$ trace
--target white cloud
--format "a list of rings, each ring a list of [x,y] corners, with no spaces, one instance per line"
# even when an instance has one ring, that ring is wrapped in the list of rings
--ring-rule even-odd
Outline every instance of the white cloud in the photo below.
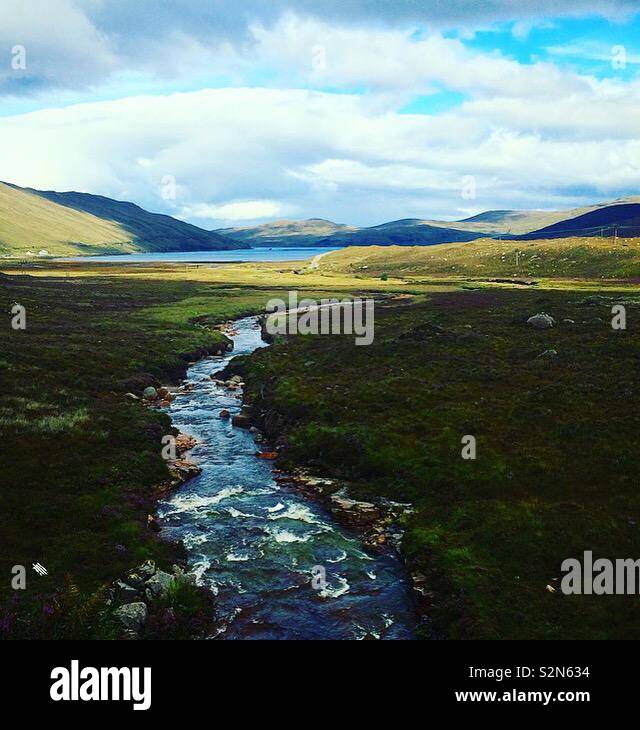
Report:
[[[245,0],[241,3],[224,0],[158,2],[153,0],[34,0],[2,0],[0,7],[0,49],[10,49],[16,44],[26,45],[30,60],[28,72],[18,76],[7,69],[8,64],[0,65],[0,93],[29,94],[43,88],[87,88],[93,85],[107,83],[114,74],[149,74],[160,79],[190,77],[212,72],[243,76],[255,55],[254,43],[248,27],[262,27],[268,34],[289,14],[339,33],[341,29],[358,29],[373,33],[382,28],[404,30],[422,27],[435,34],[444,29],[457,29],[463,37],[478,28],[500,22],[516,22],[515,33],[553,17],[602,16],[619,21],[638,11],[637,0],[505,0],[449,0],[442,2],[355,0]],[[382,83],[393,81],[394,72],[393,63],[382,73]],[[380,59],[376,59],[376,68],[380,69]],[[472,79],[475,69],[468,68]]]
[[[1,179],[43,189],[76,189],[134,201],[151,210],[186,215],[198,225],[207,220],[240,220],[296,214],[367,225],[404,217],[454,217],[471,206],[460,194],[463,176],[473,175],[477,182],[477,209],[521,207],[555,208],[640,190],[639,86],[596,82],[584,85],[567,101],[541,97],[527,101],[510,97],[472,100],[459,108],[437,116],[399,114],[384,101],[372,97],[293,90],[222,89],[94,103],[0,119]],[[177,184],[176,200],[164,200],[162,182],[169,174]]]
[[[549,62],[524,65],[495,53],[472,52],[460,40],[433,34],[419,40],[413,39],[411,30],[400,30],[336,27],[314,19],[302,19],[294,15],[286,15],[276,24],[268,28],[261,25],[252,26],[251,31],[256,41],[255,52],[260,65],[280,69],[283,78],[318,86],[357,88],[364,86],[376,89],[428,93],[443,86],[447,89],[480,95],[500,94],[505,96],[558,97],[586,87],[587,82],[576,74],[564,72]]]
[[[205,219],[217,221],[221,220],[234,222],[243,221],[253,221],[261,219],[278,217],[284,214],[283,206],[277,202],[261,200],[250,200],[229,203],[222,205],[199,204],[185,207],[181,210],[179,217],[189,219]]]

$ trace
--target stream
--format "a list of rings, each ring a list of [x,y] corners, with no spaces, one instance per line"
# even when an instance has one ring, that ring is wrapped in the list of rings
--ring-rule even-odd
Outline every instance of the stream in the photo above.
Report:
[[[200,441],[187,457],[200,467],[203,473],[182,486],[171,498],[160,503],[158,514],[166,539],[183,542],[187,550],[189,567],[198,575],[198,582],[213,590],[219,621],[216,639],[413,639],[416,620],[412,594],[402,561],[395,554],[367,555],[357,535],[337,523],[328,510],[292,488],[275,483],[272,463],[256,458],[257,447],[251,434],[220,418],[220,411],[227,408],[234,416],[241,409],[241,393],[215,384],[210,376],[224,369],[232,358],[265,347],[256,316],[235,322],[234,351],[222,358],[206,359],[190,367],[185,382],[194,388],[179,395],[166,410],[176,427]],[[322,566],[326,572],[326,585],[320,589],[312,587],[313,567]]]

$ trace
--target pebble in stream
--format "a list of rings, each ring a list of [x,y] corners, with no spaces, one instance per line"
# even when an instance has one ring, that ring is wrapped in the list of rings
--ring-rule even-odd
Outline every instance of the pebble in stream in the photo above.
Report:
[[[240,394],[214,384],[209,376],[224,368],[233,357],[264,347],[256,317],[236,322],[235,351],[227,357],[201,361],[189,369],[186,382],[193,385],[193,390],[179,395],[167,410],[175,426],[201,441],[189,455],[203,470],[201,475],[182,486],[172,498],[160,504],[159,513],[166,539],[183,541],[189,553],[189,564],[199,577],[199,582],[212,588],[221,621],[217,639],[412,639],[416,616],[403,563],[394,556],[371,556],[364,552],[359,538],[337,524],[326,510],[294,490],[275,483],[271,464],[255,457],[256,447],[250,434],[218,416],[223,408],[237,414],[241,406]],[[324,567],[327,585],[322,589],[312,588],[313,571],[316,566]]]

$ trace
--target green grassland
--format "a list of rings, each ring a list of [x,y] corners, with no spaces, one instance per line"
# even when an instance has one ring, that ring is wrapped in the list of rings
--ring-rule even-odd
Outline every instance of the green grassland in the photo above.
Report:
[[[640,456],[637,367],[640,348],[640,297],[613,296],[602,299],[579,292],[493,290],[430,295],[415,304],[377,308],[375,343],[369,347],[356,347],[350,337],[298,337],[235,365],[250,381],[248,395],[292,443],[288,459],[351,483],[351,493],[365,499],[382,496],[413,504],[416,510],[406,521],[405,553],[413,569],[425,575],[431,595],[428,613],[438,627],[454,638],[640,638],[640,604],[630,596],[563,596],[559,588],[561,562],[591,549],[596,557],[637,557],[640,552]],[[618,300],[628,303],[630,326],[626,332],[611,330],[611,305]],[[562,324],[556,329],[537,332],[524,324],[528,316],[546,310]],[[461,439],[468,434],[477,437],[478,460],[463,461]],[[548,349],[558,350],[555,358],[538,358]]]
[[[15,277],[0,277],[0,311],[5,321],[0,330],[0,429],[3,447],[0,457],[0,512],[3,521],[0,536],[0,574],[9,577],[11,566],[39,561],[47,567],[50,576],[35,579],[40,597],[33,604],[33,590],[26,592],[23,611],[5,607],[13,634],[49,635],[60,627],[40,624],[43,605],[49,605],[67,573],[83,595],[89,596],[103,584],[151,557],[169,568],[180,551],[158,539],[146,528],[146,515],[154,510],[156,486],[167,480],[168,472],[160,453],[162,436],[171,432],[168,417],[124,399],[126,391],[138,392],[151,377],[162,383],[176,382],[185,372],[186,362],[180,355],[214,343],[223,337],[206,325],[191,323],[204,314],[214,323],[264,306],[266,293],[210,287],[191,282],[142,281]],[[27,331],[12,331],[10,309],[16,301],[27,310]],[[9,597],[9,580],[0,581],[0,604]]]
[[[607,280],[640,278],[640,238],[619,239],[605,238],[567,238],[569,239],[521,241],[498,241],[491,239],[480,239],[466,243],[457,243],[423,247],[378,247],[350,248],[325,255],[319,262],[320,272],[359,275],[367,277],[383,276],[400,277],[410,280],[427,276],[539,278],[558,279],[558,278]]]
[[[164,383],[179,380],[187,364],[179,355],[216,342],[215,322],[263,309],[267,300],[297,288],[316,298],[331,294],[370,293],[378,299],[395,296],[376,309],[376,341],[369,347],[355,347],[351,337],[298,337],[258,353],[237,365],[250,375],[248,395],[259,407],[281,415],[282,430],[292,443],[286,458],[348,481],[355,495],[412,501],[416,511],[407,519],[404,549],[410,566],[428,577],[431,616],[450,637],[513,638],[640,638],[639,603],[625,596],[565,597],[557,588],[561,561],[591,549],[596,557],[638,557],[640,542],[638,367],[640,292],[632,280],[545,280],[535,288],[488,284],[487,278],[508,276],[494,269],[465,277],[422,265],[417,274],[386,268],[340,270],[331,260],[373,252],[359,250],[325,256],[318,271],[305,264],[204,266],[56,264],[5,267],[0,279],[0,310],[7,320],[0,330],[0,427],[3,449],[0,458],[1,574],[8,575],[12,564],[44,563],[51,575],[38,579],[39,596],[14,604],[6,581],[0,582],[1,630],[12,635],[65,635],[64,625],[42,617],[42,610],[67,573],[85,598],[130,567],[152,557],[168,567],[180,550],[157,539],[145,526],[167,468],[160,456],[160,439],[171,427],[165,416],[123,398],[142,372]],[[538,332],[526,326],[526,318],[542,310],[557,318],[557,328]],[[12,331],[9,310],[15,301],[27,307],[28,331]],[[626,302],[629,329],[615,332],[610,325],[613,303]],[[469,433],[478,439],[478,460],[463,461],[461,438]],[[537,357],[554,348],[557,358]]]

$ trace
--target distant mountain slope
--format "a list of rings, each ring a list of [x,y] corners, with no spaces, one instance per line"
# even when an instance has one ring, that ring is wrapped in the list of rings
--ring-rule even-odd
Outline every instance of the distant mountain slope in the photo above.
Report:
[[[578,216],[564,219],[556,223],[520,236],[519,239],[564,238],[575,236],[613,236],[616,232],[622,237],[635,237],[640,235],[640,203],[624,203],[602,206]]]
[[[405,219],[367,228],[358,229],[354,231],[338,232],[318,242],[319,246],[386,246],[397,245],[404,246],[423,245],[467,241],[478,237],[475,233],[442,226],[434,226],[418,219]]]
[[[45,251],[56,256],[142,252],[221,250],[242,248],[242,244],[165,215],[150,213],[132,203],[117,201],[105,197],[73,192],[61,193],[21,188],[12,184],[0,183],[0,254],[22,256]]]
[[[282,220],[253,227],[220,229],[216,232],[235,241],[243,243],[253,247],[268,247],[279,246],[302,247],[318,245],[319,241],[335,233],[342,232],[346,233],[357,230],[357,228],[322,219],[311,219],[302,221],[288,220]]]
[[[438,227],[453,228],[464,231],[477,233],[483,235],[496,236],[527,233],[533,230],[559,222],[571,214],[567,211],[537,211],[515,210],[492,210],[458,221],[451,222],[433,221],[424,221],[428,224]]]

